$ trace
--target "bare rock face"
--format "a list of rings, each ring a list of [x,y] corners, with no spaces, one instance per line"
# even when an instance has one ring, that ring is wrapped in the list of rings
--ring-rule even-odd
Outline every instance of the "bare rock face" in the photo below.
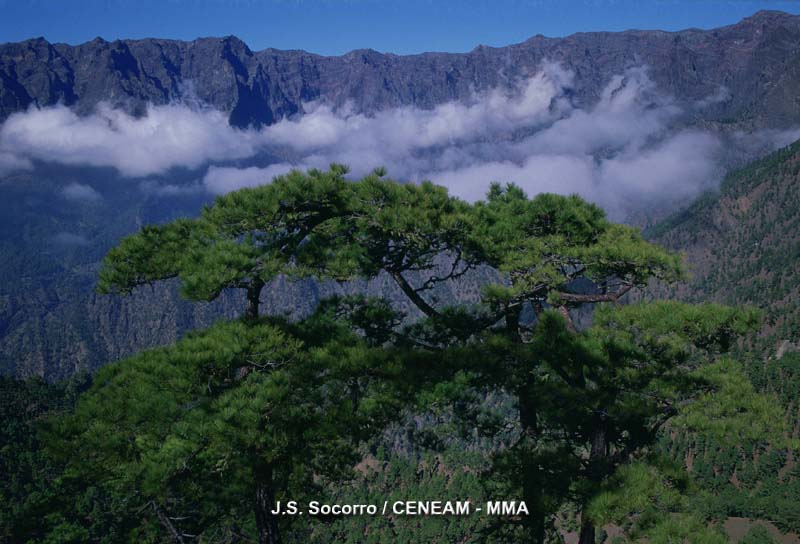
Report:
[[[793,343],[788,340],[784,340],[779,346],[775,356],[778,359],[782,359],[784,355],[788,353],[800,351],[800,345]]]
[[[590,105],[611,76],[635,65],[649,65],[651,76],[660,89],[687,103],[716,95],[724,86],[726,93],[699,113],[705,121],[720,122],[743,121],[754,127],[788,125],[800,120],[800,17],[764,10],[734,25],[706,31],[692,29],[676,32],[634,30],[617,33],[582,33],[563,38],[536,36],[520,44],[499,48],[479,47],[466,54],[430,53],[402,56],[361,49],[333,58],[297,51],[266,50],[254,52],[236,37],[198,39],[190,42],[154,39],[107,42],[99,38],[77,46],[51,44],[41,38],[0,46],[0,120],[33,104],[44,106],[60,102],[86,113],[102,100],[138,113],[149,103],[161,104],[190,95],[228,113],[234,126],[263,125],[302,111],[302,103],[319,98],[337,106],[349,101],[360,111],[371,112],[405,104],[427,109],[450,100],[469,98],[471,94],[534,74],[544,60],[557,61],[575,72],[574,100]]]

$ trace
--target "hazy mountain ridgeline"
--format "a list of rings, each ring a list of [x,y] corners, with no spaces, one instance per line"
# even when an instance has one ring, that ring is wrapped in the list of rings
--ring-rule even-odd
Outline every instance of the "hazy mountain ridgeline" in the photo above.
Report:
[[[148,106],[180,103],[221,112],[233,127],[269,126],[306,111],[309,101],[372,115],[405,105],[423,112],[450,102],[468,103],[481,93],[517,85],[538,73],[546,61],[568,73],[569,83],[553,96],[569,101],[571,112],[586,113],[591,122],[563,130],[562,137],[588,133],[621,120],[604,112],[593,118],[592,107],[605,101],[608,110],[615,109],[614,96],[626,90],[608,83],[631,69],[646,67],[645,82],[670,100],[641,101],[626,119],[645,119],[653,111],[652,125],[617,147],[633,147],[685,128],[737,138],[738,147],[712,151],[727,156],[722,164],[728,167],[746,157],[774,146],[769,131],[794,127],[800,122],[800,17],[774,12],[760,12],[735,25],[709,31],[585,33],[562,38],[535,37],[523,43],[501,48],[479,47],[467,54],[431,53],[403,56],[361,50],[338,57],[325,57],[300,51],[251,51],[237,37],[200,39],[190,42],[154,39],[107,42],[99,39],[76,46],[49,43],[42,39],[0,45],[0,120],[33,107],[63,105],[86,117],[102,103],[138,115],[146,115]],[[226,182],[224,168],[206,174],[218,173],[217,185],[197,183],[203,174],[190,159],[186,168],[152,168],[152,176],[105,167],[88,167],[66,154],[58,165],[35,158],[32,167],[0,175],[0,373],[54,379],[128,355],[149,346],[171,343],[183,332],[237,314],[241,301],[226,298],[210,305],[188,305],[170,288],[142,289],[128,299],[93,294],[99,259],[123,236],[144,225],[196,214]],[[334,288],[308,282],[275,285],[264,292],[264,311],[303,314]],[[244,160],[222,157],[224,165],[257,167],[255,174],[266,179],[271,163],[292,161],[291,151],[273,156],[261,154]],[[439,297],[470,298],[477,292],[475,281],[443,289]],[[691,133],[685,145],[665,154],[671,164],[694,163],[675,159],[694,147]],[[373,294],[395,288],[392,282],[376,281],[365,288]],[[607,177],[616,173],[588,156],[580,158]],[[619,151],[601,142],[592,152],[608,159]],[[640,207],[637,221],[652,222],[652,209]],[[531,136],[531,127],[511,123],[509,130]],[[710,169],[700,169],[705,188],[714,184]],[[473,158],[494,153],[491,146],[471,153]],[[488,183],[487,174],[478,169],[469,175]],[[748,140],[743,131],[758,131],[764,138]],[[0,165],[14,156],[0,147]],[[514,158],[516,140],[510,138],[508,157]],[[456,170],[449,188],[457,188],[461,176]],[[237,179],[249,174],[244,169],[229,173]],[[599,185],[600,198],[615,188]],[[358,141],[345,151],[359,151]],[[553,183],[559,184],[559,170],[555,170]],[[337,289],[361,289],[365,286],[353,285]],[[657,170],[648,162],[641,169]]]
[[[699,101],[718,95],[718,101],[699,115],[704,122],[737,123],[754,126],[787,126],[800,119],[797,98],[800,87],[800,17],[763,10],[737,24],[707,31],[693,29],[675,32],[633,30],[619,33],[582,33],[563,38],[534,37],[522,43],[500,48],[481,46],[466,54],[432,53],[402,56],[361,49],[335,58],[299,51],[266,50],[254,52],[236,37],[198,39],[190,42],[157,39],[106,41],[99,38],[80,45],[52,44],[41,38],[0,46],[0,120],[33,104],[44,106],[62,103],[86,114],[103,100],[141,114],[148,103],[163,104],[186,97],[195,98],[229,114],[231,125],[269,124],[302,111],[304,102],[322,99],[336,106],[351,102],[358,111],[373,112],[403,104],[426,108],[448,101],[468,99],[477,91],[484,91],[534,74],[544,60],[560,63],[575,72],[574,100],[585,105],[596,102],[609,77],[635,65],[648,65],[657,87],[683,101]]]

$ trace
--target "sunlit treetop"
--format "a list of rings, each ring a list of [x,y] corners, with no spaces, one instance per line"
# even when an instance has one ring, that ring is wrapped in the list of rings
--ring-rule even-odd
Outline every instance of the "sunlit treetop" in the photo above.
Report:
[[[592,302],[616,301],[633,287],[645,285],[650,278],[673,280],[681,276],[680,258],[644,240],[638,229],[609,222],[601,208],[578,197],[542,194],[530,199],[518,186],[493,184],[485,200],[474,205],[476,243],[484,249],[483,258],[487,264],[507,274],[511,285],[506,289],[496,289],[491,293],[510,304],[526,301],[571,305]],[[575,291],[578,279],[587,279],[595,285],[593,290]]]
[[[196,219],[181,219],[161,226],[149,226],[126,238],[107,255],[100,276],[99,291],[128,294],[138,286],[172,278],[180,278],[183,294],[194,300],[213,300],[225,289],[238,288],[247,290],[250,305],[247,315],[256,316],[258,296],[265,283],[281,274],[291,277],[313,276],[319,279],[343,280],[358,277],[373,277],[383,269],[403,284],[403,272],[432,269],[435,256],[452,251],[463,252],[469,206],[449,196],[444,188],[428,183],[417,185],[384,180],[380,170],[358,181],[346,181],[346,167],[334,165],[328,170],[295,171],[275,178],[270,184],[241,190],[219,197]],[[447,278],[429,278],[430,286]]]
[[[257,316],[259,295],[264,285],[279,275],[339,280],[374,277],[383,271],[391,276],[411,302],[427,317],[440,317],[442,311],[426,296],[437,284],[456,279],[483,264],[502,272],[508,281],[486,288],[485,301],[498,308],[497,319],[526,302],[564,306],[616,300],[633,287],[643,285],[651,278],[673,279],[681,275],[679,258],[643,240],[637,229],[608,222],[602,209],[577,197],[542,194],[530,199],[518,186],[493,184],[485,200],[470,204],[449,195],[445,188],[432,183],[406,184],[386,179],[381,168],[358,181],[347,181],[345,166],[334,165],[328,170],[294,171],[259,187],[243,189],[217,198],[197,219],[180,219],[161,226],[149,226],[121,241],[107,256],[100,276],[99,291],[128,294],[137,286],[179,277],[184,295],[194,300],[212,301],[225,289],[246,289],[249,303],[246,315]],[[574,289],[581,278],[593,282],[593,290]],[[441,257],[451,263],[442,270]]]

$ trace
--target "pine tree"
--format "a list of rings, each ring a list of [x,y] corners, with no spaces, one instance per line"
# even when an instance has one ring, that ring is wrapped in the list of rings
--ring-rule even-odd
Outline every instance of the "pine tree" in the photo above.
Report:
[[[383,170],[353,182],[345,180],[346,168],[334,164],[329,171],[291,172],[270,184],[221,196],[198,217],[142,229],[107,254],[98,289],[127,295],[140,285],[177,278],[185,295],[194,300],[211,301],[228,289],[243,289],[248,299],[243,321],[218,327],[164,352],[153,352],[105,371],[96,389],[78,409],[78,422],[107,421],[101,405],[125,399],[115,413],[127,419],[152,401],[164,411],[146,440],[134,433],[111,444],[136,444],[134,463],[156,458],[150,469],[206,462],[192,473],[214,474],[215,467],[233,467],[254,482],[254,518],[259,542],[276,542],[280,535],[276,520],[267,514],[276,496],[297,480],[286,475],[324,473],[323,464],[302,463],[288,454],[288,446],[310,448],[309,432],[328,467],[344,468],[348,457],[335,447],[347,436],[356,441],[362,429],[374,430],[422,388],[427,400],[471,386],[513,394],[518,410],[518,440],[497,461],[512,468],[530,513],[516,538],[525,542],[544,543],[559,508],[572,501],[580,511],[582,544],[595,541],[594,505],[614,481],[626,481],[623,467],[645,462],[659,430],[670,421],[681,421],[690,428],[712,427],[713,418],[691,409],[692,405],[713,409],[727,432],[739,412],[754,412],[753,422],[768,412],[742,383],[740,370],[718,358],[753,321],[752,313],[719,307],[658,304],[597,311],[594,325],[585,331],[574,322],[577,311],[600,304],[617,304],[633,288],[644,288],[653,278],[669,282],[682,277],[680,258],[646,242],[635,228],[609,223],[601,209],[575,196],[540,195],[530,199],[517,186],[492,185],[486,199],[471,206],[431,183],[401,184],[383,178]],[[262,287],[279,276],[322,280],[369,279],[382,274],[389,276],[424,319],[404,328],[387,301],[326,301],[304,326],[258,320]],[[472,273],[491,277],[476,305],[441,304],[433,293],[437,287]],[[161,524],[175,537],[166,508],[189,489],[165,492],[156,486],[148,497]],[[123,485],[140,490],[147,482],[168,481],[178,473],[142,480],[148,473],[135,464]],[[324,433],[322,423],[349,411],[334,435]],[[173,396],[158,397],[159,383],[178,383]],[[124,420],[126,432],[145,424],[141,419]],[[374,412],[369,426],[361,418],[363,409]],[[328,323],[309,337],[312,323]],[[234,490],[248,478],[231,479]],[[79,433],[75,445],[90,440]]]

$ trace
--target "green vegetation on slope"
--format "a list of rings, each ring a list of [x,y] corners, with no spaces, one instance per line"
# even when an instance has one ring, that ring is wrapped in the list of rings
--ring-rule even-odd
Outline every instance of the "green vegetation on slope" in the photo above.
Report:
[[[691,301],[712,300],[729,304],[751,304],[764,309],[766,318],[755,344],[758,355],[748,357],[747,371],[755,387],[779,397],[789,435],[797,437],[800,430],[800,413],[797,400],[800,395],[800,354],[795,352],[800,341],[800,141],[728,175],[718,193],[707,195],[685,210],[647,232],[650,239],[668,248],[684,252],[692,276],[686,282],[658,290],[663,295]],[[698,484],[708,495],[702,506],[711,509],[717,516],[738,516],[769,520],[784,531],[800,532],[800,474],[795,453],[763,439],[745,440],[733,447],[709,437],[679,435],[665,440],[663,445],[675,458],[689,467]]]
[[[711,300],[728,304],[749,304],[766,309],[767,322],[762,332],[762,341],[771,356],[783,341],[800,342],[800,194],[800,141],[727,176],[718,193],[707,195],[685,210],[645,233],[649,239],[669,249],[685,253],[691,276],[690,280],[673,288],[669,294],[690,301]]]

